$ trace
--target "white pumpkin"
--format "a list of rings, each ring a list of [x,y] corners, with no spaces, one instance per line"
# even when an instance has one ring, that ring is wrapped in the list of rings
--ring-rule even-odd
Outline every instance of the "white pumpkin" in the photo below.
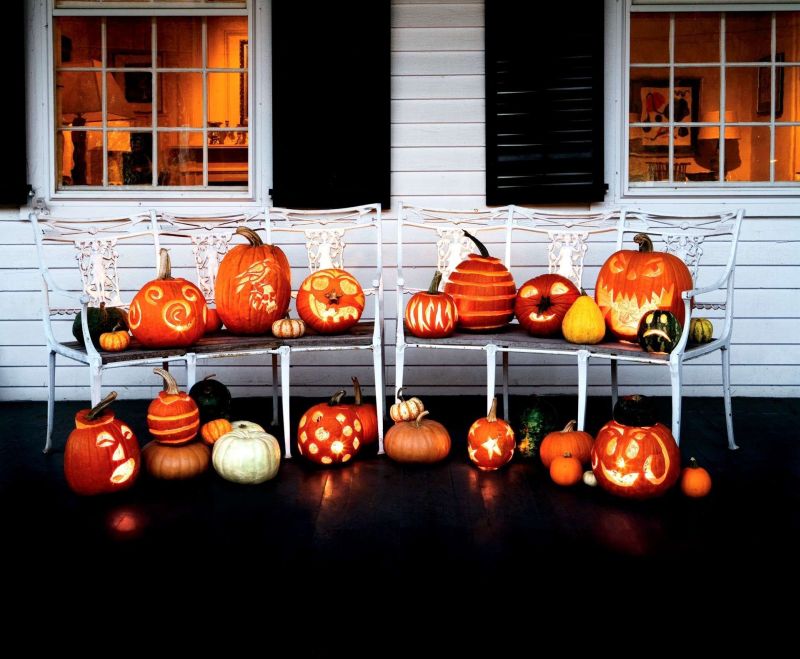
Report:
[[[597,486],[597,480],[595,475],[592,470],[588,470],[583,473],[582,477],[583,483],[591,487]]]
[[[245,421],[232,422],[233,430],[224,435],[216,441],[213,448],[212,461],[214,468],[221,477],[229,481],[242,484],[258,484],[274,478],[279,469],[281,456],[279,444],[276,438],[268,433],[258,424]]]

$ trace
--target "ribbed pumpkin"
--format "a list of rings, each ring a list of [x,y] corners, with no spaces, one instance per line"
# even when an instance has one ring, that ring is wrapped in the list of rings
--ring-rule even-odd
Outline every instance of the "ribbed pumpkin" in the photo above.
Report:
[[[604,316],[607,327],[618,339],[636,342],[639,322],[646,313],[658,309],[671,311],[682,325],[685,311],[681,293],[693,287],[691,273],[683,261],[673,254],[653,252],[653,243],[646,234],[637,234],[633,239],[639,246],[639,251],[621,250],[614,253],[606,261],[599,272],[595,293],[595,298]]]
[[[301,283],[297,293],[296,305],[298,314],[308,326],[323,334],[339,334],[345,332],[358,323],[365,308],[365,296],[361,286],[354,276],[342,269],[332,268],[315,271]]]
[[[594,439],[589,433],[575,430],[576,420],[571,420],[562,430],[549,433],[545,436],[540,447],[540,455],[543,465],[549,469],[554,459],[568,453],[582,464],[589,464],[591,456],[591,450]]]
[[[682,330],[680,323],[670,311],[653,311],[645,314],[641,319],[638,330],[638,341],[644,351],[657,353],[670,353],[678,344]]]
[[[235,233],[247,238],[248,244],[236,246],[229,250],[220,263],[215,286],[215,297],[218,314],[229,331],[235,334],[254,335],[269,333],[273,322],[284,317],[289,306],[291,291],[291,270],[284,252],[277,246],[265,244],[256,232],[246,227],[239,227]]]
[[[447,430],[440,422],[424,418],[429,412],[424,410],[414,421],[400,422],[391,427],[385,436],[384,447],[387,455],[395,461],[407,463],[434,463],[444,459],[449,453],[451,446],[451,439]]]
[[[454,331],[459,317],[456,303],[449,294],[439,291],[442,276],[441,272],[437,270],[434,275],[429,288],[427,292],[420,291],[414,294],[410,299],[406,307],[404,317],[406,330],[410,335],[421,338],[443,338],[451,335]]]
[[[175,380],[171,374],[162,368],[155,368],[153,372],[161,376],[164,382],[164,389],[149,405],[147,415],[147,423],[150,433],[156,441],[163,444],[176,445],[188,443],[197,436],[200,424],[200,418],[198,406],[189,394],[180,391]]]
[[[596,344],[603,340],[606,330],[605,322],[601,311],[592,297],[582,293],[568,310],[562,321],[562,334],[568,342],[576,344]]]
[[[398,422],[409,421],[417,418],[425,409],[424,405],[420,398],[414,397],[407,399],[403,396],[403,387],[397,390],[397,402],[391,405],[390,410],[390,416],[393,421]]]
[[[306,331],[305,321],[298,319],[291,319],[288,314],[285,317],[274,322],[271,327],[271,331],[274,336],[278,338],[286,338],[290,339],[302,337]]]
[[[202,440],[207,445],[212,446],[218,439],[232,430],[233,428],[232,424],[226,418],[217,418],[202,424],[200,432]]]
[[[503,419],[498,419],[496,413],[498,399],[494,398],[488,415],[475,421],[469,429],[467,440],[469,458],[478,468],[484,471],[490,471],[498,469],[510,461],[513,457],[516,446],[514,432],[510,425]]]
[[[171,265],[168,251],[162,247],[160,254],[158,277],[144,285],[134,297],[129,308],[128,319],[129,329],[142,346],[149,348],[178,347],[190,346],[203,336],[205,332],[207,313],[207,304],[201,291],[194,283],[182,278],[172,278],[171,273]]]
[[[87,323],[90,336],[95,347],[100,349],[99,338],[103,333],[113,331],[118,325],[120,329],[128,328],[127,313],[122,309],[114,307],[107,308],[105,303],[101,303],[99,307],[88,307],[87,312]],[[73,322],[72,329],[72,333],[79,345],[84,346],[85,342],[82,327],[82,312],[79,311]]]
[[[280,467],[281,454],[279,445],[275,437],[269,434],[261,427],[256,424],[244,422],[233,422],[233,429],[218,440],[214,445],[212,456],[212,464],[219,475],[226,480],[241,484],[258,484],[274,478]]]
[[[712,321],[706,318],[692,318],[690,322],[689,337],[689,341],[698,344],[708,343],[713,340],[713,326]]]
[[[378,418],[376,405],[372,403],[364,403],[363,396],[360,384],[357,377],[352,377],[354,393],[354,407],[362,426],[362,441],[364,445],[373,444],[378,438]]]
[[[142,450],[142,458],[147,472],[153,477],[164,480],[184,480],[196,477],[207,471],[211,461],[211,450],[205,444],[198,442],[193,442],[179,446],[164,445],[154,441],[147,444]]]
[[[449,277],[443,291],[454,299],[458,312],[458,325],[461,329],[476,331],[487,331],[503,327],[513,318],[516,287],[512,276],[500,259],[490,256],[486,247],[475,237],[464,230],[465,235],[473,241],[479,250],[479,254],[470,254],[467,259],[458,264]]]
[[[345,463],[352,459],[360,450],[363,440],[363,429],[358,415],[352,405],[344,405],[341,401],[346,391],[340,389],[328,402],[314,405],[301,417],[298,427],[298,447],[301,454],[312,462],[328,466],[337,463]]]
[[[581,296],[578,288],[567,278],[557,274],[544,274],[530,279],[521,286],[515,298],[514,312],[521,326],[534,336],[544,337],[554,335],[560,332],[563,320],[572,305]]]
[[[126,350],[130,345],[131,339],[130,335],[126,329],[119,329],[115,328],[114,331],[101,333],[99,340],[100,348],[105,351],[112,352],[120,352]]]

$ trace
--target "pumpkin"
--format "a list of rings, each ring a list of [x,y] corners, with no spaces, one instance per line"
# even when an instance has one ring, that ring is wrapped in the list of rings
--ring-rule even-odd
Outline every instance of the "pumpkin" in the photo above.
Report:
[[[378,438],[378,418],[376,405],[371,403],[364,403],[361,387],[357,377],[352,377],[354,393],[354,407],[362,426],[362,443],[366,445],[374,443]]]
[[[588,470],[583,473],[582,480],[587,486],[592,487],[597,487],[597,479],[592,470]]]
[[[425,408],[423,403],[420,398],[414,397],[405,400],[402,387],[397,392],[397,402],[390,407],[390,418],[396,422],[407,421],[415,419],[420,415]]]
[[[565,452],[563,455],[555,457],[549,467],[549,472],[552,480],[557,484],[563,486],[571,486],[576,484],[581,481],[583,475],[581,461],[577,458],[572,456],[569,452]]]
[[[517,433],[518,437],[517,450],[522,459],[532,459],[538,455],[541,442],[547,434],[557,429],[556,420],[557,416],[554,408],[545,398],[534,395],[528,399],[526,406],[520,416]]]
[[[194,283],[182,278],[172,278],[169,252],[163,247],[160,251],[159,269],[157,278],[145,284],[134,297],[130,305],[128,317],[129,327],[135,338],[146,348],[182,347],[191,345],[204,335],[207,316],[207,304],[201,291]]]
[[[638,394],[621,396],[613,407],[612,418],[619,424],[631,426],[651,426],[655,424],[658,418],[652,398]]]
[[[576,344],[595,344],[601,342],[605,336],[606,328],[602,312],[592,297],[582,293],[568,310],[562,321],[561,327],[563,336],[568,342]]]
[[[404,316],[406,331],[413,336],[421,338],[443,338],[451,335],[454,331],[459,318],[458,309],[454,300],[448,293],[439,291],[442,275],[437,269],[427,292],[421,291],[412,295],[406,307]]]
[[[259,426],[244,422],[234,422],[232,430],[227,433],[214,444],[212,458],[213,467],[221,477],[229,481],[242,484],[258,484],[274,478],[280,467],[281,453],[277,439]]]
[[[684,323],[684,302],[681,297],[682,292],[693,287],[691,273],[683,261],[673,254],[653,252],[653,243],[646,234],[637,234],[633,239],[639,246],[639,251],[621,250],[614,253],[606,260],[599,273],[595,293],[595,299],[604,316],[607,327],[618,339],[635,342],[640,320],[648,311],[663,310],[672,312],[680,323]]]
[[[272,334],[278,338],[298,338],[303,336],[306,331],[306,326],[303,320],[290,318],[287,312],[285,317],[272,323],[271,330]]]
[[[469,458],[478,468],[485,471],[496,470],[508,463],[513,457],[516,444],[513,428],[504,420],[496,417],[497,399],[494,398],[488,415],[484,418],[476,420],[469,429],[467,440]]]
[[[699,318],[692,318],[690,322],[689,335],[689,340],[694,343],[701,344],[711,342],[713,339],[713,326],[712,321],[706,318]]]
[[[711,478],[707,470],[699,466],[695,458],[691,457],[689,466],[683,469],[681,477],[680,486],[683,494],[692,498],[696,498],[705,497],[711,491],[712,485]]]
[[[512,276],[500,259],[490,256],[485,246],[475,237],[464,230],[465,236],[472,240],[479,250],[479,254],[469,254],[467,259],[459,263],[450,275],[443,291],[452,297],[457,308],[458,316],[457,324],[461,329],[476,331],[486,331],[503,327],[513,318],[516,287]]]
[[[219,265],[215,286],[215,297],[218,314],[229,331],[235,334],[252,335],[265,334],[270,331],[273,322],[285,316],[289,306],[291,293],[291,270],[285,254],[279,247],[263,243],[258,234],[248,227],[238,227],[235,233],[244,237],[248,242],[244,245],[237,245],[227,252]]]
[[[132,486],[138,475],[140,467],[140,453],[137,439],[129,426],[115,417],[114,413],[108,408],[118,395],[112,392],[94,407],[80,410],[75,417],[75,428],[67,439],[64,457],[64,471],[67,483],[71,490],[80,495],[91,495],[115,492]]]
[[[194,478],[206,472],[211,461],[211,451],[206,445],[200,442],[194,442],[179,446],[166,445],[153,441],[145,446],[142,451],[142,457],[147,473],[156,478],[166,480],[184,480]]]
[[[670,430],[660,423],[649,426],[626,426],[612,420],[600,429],[592,449],[592,469],[600,486],[611,493],[625,497],[641,499],[662,495],[675,484],[680,474],[680,452]]]
[[[216,309],[209,307],[207,310],[205,334],[212,334],[218,332],[222,329],[222,322]]]
[[[337,334],[345,332],[359,321],[364,310],[365,300],[363,289],[357,280],[345,270],[333,268],[319,270],[309,275],[301,284],[297,294],[296,304],[298,313],[308,326],[323,334]]]
[[[216,379],[214,374],[210,374],[200,381],[195,383],[189,390],[189,395],[199,407],[201,424],[219,418],[229,419],[232,399],[230,391],[225,385]]]
[[[232,430],[234,428],[228,419],[220,418],[209,421],[201,426],[200,434],[204,443],[211,446],[221,437]]]
[[[124,310],[114,307],[106,307],[105,303],[101,303],[99,307],[87,307],[87,321],[90,337],[95,347],[100,349],[100,334],[113,331],[118,327],[123,329],[128,327],[127,316]],[[79,311],[73,322],[72,333],[79,345],[85,348],[85,342],[82,327],[82,312]]]
[[[189,394],[180,391],[174,378],[169,372],[161,368],[156,368],[152,371],[161,376],[164,382],[164,388],[149,405],[147,415],[147,423],[150,433],[157,442],[164,444],[177,445],[187,443],[196,438],[200,424],[200,418],[198,406]]]
[[[392,459],[398,462],[411,463],[433,463],[441,461],[448,456],[451,446],[451,438],[445,427],[438,422],[424,417],[430,413],[426,410],[421,413],[414,421],[401,421],[390,428],[384,439],[384,448],[387,455]]]
[[[130,346],[131,338],[126,329],[120,329],[118,324],[113,331],[104,333],[100,335],[99,340],[100,348],[105,351],[112,352],[120,352],[125,350]]]
[[[340,403],[345,391],[340,389],[328,402],[318,404],[312,407],[301,417],[298,427],[298,446],[300,454],[313,462],[324,465],[348,462],[357,454],[363,441],[363,429],[358,415],[353,406]]]
[[[669,353],[678,345],[682,331],[681,324],[671,312],[665,311],[652,311],[645,314],[641,319],[638,330],[638,342],[644,351],[657,353]]]
[[[544,337],[558,334],[561,329],[563,319],[573,304],[580,296],[580,291],[571,281],[562,275],[554,274],[544,274],[533,278],[524,283],[516,294],[514,312],[521,326],[534,336]]]
[[[544,437],[539,452],[544,467],[549,468],[555,458],[561,456],[565,453],[569,453],[583,464],[589,464],[591,456],[591,450],[594,439],[589,433],[575,430],[576,420],[571,420],[562,430],[549,433]]]

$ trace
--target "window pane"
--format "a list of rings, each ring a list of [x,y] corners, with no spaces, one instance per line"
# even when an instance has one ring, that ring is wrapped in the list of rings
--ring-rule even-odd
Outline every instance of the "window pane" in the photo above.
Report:
[[[245,46],[248,38],[247,21],[245,17],[209,17],[207,21],[208,56],[208,67],[213,68],[242,68],[246,65],[242,62],[246,54]]]
[[[703,67],[701,68],[675,68],[675,80],[682,80],[685,85],[692,87],[696,94],[692,108],[699,121],[706,121],[703,117],[704,112],[719,112],[720,96],[720,67]]]
[[[57,73],[56,84],[56,104],[60,125],[71,125],[80,126],[102,121],[102,75],[100,71],[94,72],[81,72],[66,71]]]
[[[771,50],[771,14],[766,12],[754,13],[747,13],[731,12],[726,15],[726,60],[730,62],[756,62],[764,58],[769,58]]]
[[[247,124],[247,77],[236,73],[210,73],[208,77],[208,116],[209,126],[220,127],[236,127]]]
[[[209,185],[246,185],[248,180],[248,148],[246,144],[236,145],[235,141],[238,136],[234,133],[230,132],[222,134],[223,146],[209,146],[208,154],[209,164]],[[241,134],[237,138],[241,139]]]
[[[159,131],[159,186],[197,186],[203,184],[203,134],[199,132],[169,132]]]
[[[123,157],[131,152],[131,135],[129,131],[109,131],[107,134],[107,155],[108,177],[108,185],[123,185]]]
[[[107,18],[106,34],[108,53],[107,66],[112,67],[152,67],[152,43],[151,39],[152,23],[151,18],[123,17]]]
[[[631,34],[630,43],[631,63],[667,63],[669,59],[669,14],[632,14],[631,19]]]
[[[726,129],[725,138],[726,159],[725,168],[728,181],[737,181],[760,182],[769,181],[769,174],[770,130],[768,126],[762,127],[755,127],[739,126]]]
[[[57,149],[59,156],[57,160],[58,176],[62,187],[89,186],[102,186],[102,160],[96,160],[91,156],[96,150],[98,143],[102,144],[102,132],[74,131],[66,130],[57,132]]]
[[[202,18],[168,18],[164,17],[157,20],[157,36],[158,52],[163,61],[158,65],[171,68],[202,68]]]
[[[719,48],[720,30],[720,15],[715,13],[681,13],[675,15],[675,62],[718,62],[720,58]]]
[[[75,17],[58,17],[54,19],[55,33],[54,51],[57,67],[91,66],[90,62],[94,60],[99,62],[101,58],[101,20],[97,18]]]
[[[778,91],[777,95],[776,119],[782,121],[800,121],[800,106],[797,101],[800,90],[800,67],[796,66],[789,66],[785,67],[781,67],[783,72],[783,90],[780,89],[780,75],[776,80],[776,84]],[[782,109],[782,113],[778,112]]]
[[[800,62],[800,12],[776,12],[776,52],[785,54],[786,61],[796,62]]]
[[[800,127],[794,126],[789,127],[777,127],[775,135],[775,181],[800,182],[800,160],[798,160],[800,153]]]
[[[130,126],[143,127],[150,127],[152,123],[153,92],[152,85],[153,75],[148,71],[121,71],[108,74],[108,84],[109,112],[119,118],[126,118],[130,120]],[[163,90],[159,85],[159,107],[163,108],[164,103]]]
[[[727,108],[733,112],[733,121],[769,121],[769,67],[726,67],[726,100]],[[764,94],[766,92],[766,103],[764,106]],[[765,106],[767,113],[762,113]],[[758,75],[763,72],[763,76]]]
[[[197,73],[159,73],[160,87],[164,94],[164,112],[159,114],[158,121],[160,127],[202,127],[202,73]]]
[[[123,185],[152,185],[153,140],[151,132],[129,132],[130,151],[122,153],[122,177]],[[124,137],[117,136],[117,139],[124,140]]]

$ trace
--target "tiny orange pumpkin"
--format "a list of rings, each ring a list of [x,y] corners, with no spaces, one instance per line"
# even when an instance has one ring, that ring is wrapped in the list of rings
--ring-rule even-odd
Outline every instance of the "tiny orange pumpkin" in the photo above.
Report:
[[[201,428],[201,435],[203,442],[209,445],[213,445],[218,439],[232,430],[233,430],[232,424],[227,419],[219,418],[206,422]]]
[[[544,438],[540,447],[540,456],[543,464],[546,468],[550,467],[554,459],[568,452],[583,464],[588,464],[591,459],[591,451],[594,439],[589,433],[575,430],[576,420],[571,420],[562,430],[549,433]]]
[[[556,457],[552,462],[550,466],[550,475],[552,480],[557,484],[563,486],[571,486],[581,481],[583,474],[582,466],[580,460],[572,456],[569,452],[565,452],[562,456]]]
[[[689,466],[683,469],[680,482],[681,490],[684,495],[694,498],[700,498],[708,495],[712,487],[712,480],[707,470],[699,466],[695,458],[691,457]]]
[[[126,350],[130,345],[131,339],[130,335],[126,329],[119,329],[119,324],[110,332],[102,333],[99,338],[99,343],[102,350],[110,352],[120,352]]]

